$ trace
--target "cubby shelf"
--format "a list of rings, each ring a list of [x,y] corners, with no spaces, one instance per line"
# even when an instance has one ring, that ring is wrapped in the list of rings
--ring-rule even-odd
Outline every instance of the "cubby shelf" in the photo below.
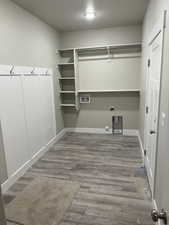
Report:
[[[140,92],[140,89],[118,89],[120,90],[116,89],[118,90],[78,90],[78,93],[104,93],[119,92]]]
[[[60,93],[61,107],[75,107],[78,111],[78,105],[77,80],[76,82],[77,74],[77,51],[76,53],[75,49],[62,49],[64,50],[59,50],[57,51],[58,55],[58,73],[59,73],[58,77],[60,88]]]
[[[59,80],[74,80],[76,78],[74,77],[59,77]]]
[[[70,65],[74,65],[74,63],[58,63],[58,66],[65,66]]]
[[[61,94],[74,94],[76,92],[74,91],[60,91]]]
[[[77,105],[73,104],[61,104],[62,107],[75,107]]]

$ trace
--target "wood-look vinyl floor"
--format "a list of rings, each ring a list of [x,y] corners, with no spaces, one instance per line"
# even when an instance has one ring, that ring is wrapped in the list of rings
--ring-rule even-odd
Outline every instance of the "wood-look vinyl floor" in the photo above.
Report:
[[[67,133],[60,141],[54,144],[51,148],[23,177],[18,180],[4,197],[6,204],[7,204],[16,197],[17,193],[21,191],[37,177],[41,176],[50,177],[54,179],[68,180],[78,182],[80,185],[80,190],[74,197],[72,204],[65,214],[60,224],[61,225],[135,225],[139,224],[144,225],[153,225],[150,214],[151,208],[152,207],[150,193],[145,170],[142,165],[141,151],[139,145],[138,138],[133,136],[117,136],[97,134],[75,133]]]

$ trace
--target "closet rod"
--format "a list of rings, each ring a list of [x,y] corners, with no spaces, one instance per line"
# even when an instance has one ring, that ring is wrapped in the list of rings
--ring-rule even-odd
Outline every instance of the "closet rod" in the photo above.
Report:
[[[106,60],[113,60],[118,59],[133,58],[139,58],[142,56],[140,55],[136,55],[134,56],[120,56],[122,57],[118,56],[120,57],[108,56],[101,56],[87,57],[83,56],[85,57],[80,57],[78,58],[80,62],[81,61],[94,60],[98,59],[99,60],[105,59]]]
[[[138,47],[141,48],[142,44],[143,43],[137,42],[139,43],[135,43],[121,44],[109,45],[95,46],[83,47],[75,48],[77,51],[84,50],[100,49],[104,49],[111,48],[113,49],[116,48],[114,49],[119,48],[125,48],[125,47],[127,48],[132,47],[130,48],[134,47]]]
[[[112,48],[128,47],[133,47],[135,46],[140,47],[142,46],[142,42],[134,42],[134,43],[118,44],[102,45],[94,46],[90,45],[92,46],[82,47],[68,48],[58,49],[61,51],[65,51],[74,49],[78,51],[81,50],[95,49],[99,49],[99,48],[101,49],[109,47]]]

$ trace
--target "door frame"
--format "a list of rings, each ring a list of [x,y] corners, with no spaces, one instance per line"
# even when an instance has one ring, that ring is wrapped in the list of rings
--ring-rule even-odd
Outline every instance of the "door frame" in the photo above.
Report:
[[[162,46],[161,51],[162,55],[161,62],[160,83],[159,97],[158,110],[158,121],[157,130],[159,131],[159,127],[160,105],[161,87],[162,72],[163,66],[163,57],[164,39],[164,35],[166,24],[166,15],[167,11],[165,10],[157,22],[154,26],[150,35],[150,36],[147,47],[149,49],[154,40],[157,38],[160,33],[162,33]],[[149,74],[150,70],[148,65],[147,64],[146,80],[145,102],[144,109],[145,107],[144,122],[144,148],[146,153],[147,143],[148,125],[147,111],[148,99],[148,86],[150,77]],[[150,184],[151,194],[152,192],[152,197],[154,196],[155,188],[156,175],[157,165],[157,155],[158,139],[159,133],[158,131],[157,133],[156,145],[155,154],[155,165],[154,174],[152,174],[153,177],[152,186]],[[145,164],[148,176],[149,184],[151,183],[150,180],[151,175],[150,175],[151,172],[150,168],[149,161],[146,155],[145,156]],[[150,53],[149,51],[149,56],[147,60],[149,65]]]
[[[6,220],[4,206],[2,195],[1,188],[1,184],[0,187],[0,224],[5,225],[6,225]]]

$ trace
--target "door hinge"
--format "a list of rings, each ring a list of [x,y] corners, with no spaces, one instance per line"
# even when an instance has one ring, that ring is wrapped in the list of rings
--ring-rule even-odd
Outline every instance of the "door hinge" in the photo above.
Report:
[[[149,111],[149,107],[147,106],[146,106],[146,113],[147,115]]]
[[[148,67],[150,67],[151,61],[152,60],[148,59]]]
[[[145,148],[144,151],[144,156],[146,156],[147,152]]]

